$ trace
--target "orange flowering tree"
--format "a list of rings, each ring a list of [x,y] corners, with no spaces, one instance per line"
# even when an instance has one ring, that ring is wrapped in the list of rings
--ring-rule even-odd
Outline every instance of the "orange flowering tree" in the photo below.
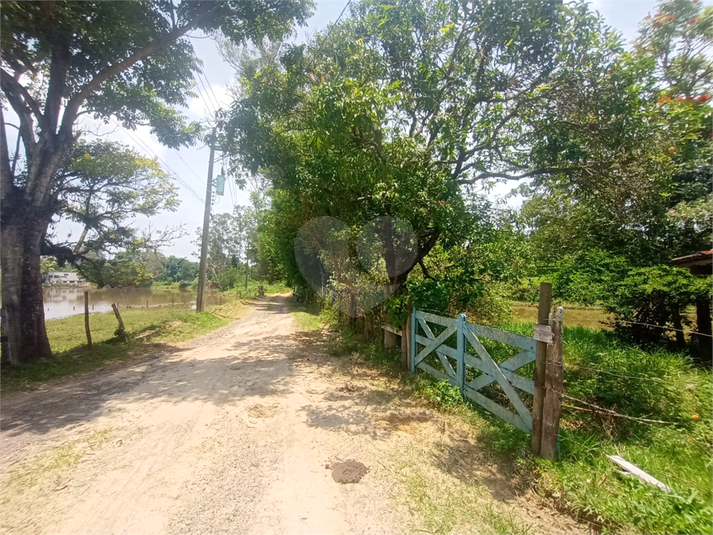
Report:
[[[598,71],[572,71],[577,83],[551,88],[555,103],[541,120],[533,143],[532,156],[538,164],[567,171],[540,177],[522,189],[528,199],[522,212],[533,231],[533,244],[546,262],[576,254],[583,249],[599,249],[625,258],[633,265],[652,265],[668,262],[671,258],[711,247],[710,238],[713,207],[711,161],[713,63],[707,53],[713,43],[713,7],[704,8],[696,0],[667,0],[659,5],[656,13],[644,19],[634,48],[603,64]]]

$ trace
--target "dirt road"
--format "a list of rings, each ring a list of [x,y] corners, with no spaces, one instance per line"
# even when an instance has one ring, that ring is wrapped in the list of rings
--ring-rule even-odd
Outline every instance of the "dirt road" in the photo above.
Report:
[[[258,303],[247,317],[194,342],[111,369],[49,385],[35,391],[9,396],[2,404],[0,490],[0,532],[27,534],[273,534],[411,533],[417,530],[465,532],[582,531],[581,526],[520,496],[512,486],[509,473],[484,460],[464,430],[448,429],[445,421],[408,398],[390,380],[351,365],[349,359],[328,354],[319,336],[296,332],[285,297],[276,297]],[[354,459],[370,469],[357,484],[336,483],[332,471],[339,462]],[[441,492],[457,497],[439,502]],[[443,462],[456,454],[458,462]]]

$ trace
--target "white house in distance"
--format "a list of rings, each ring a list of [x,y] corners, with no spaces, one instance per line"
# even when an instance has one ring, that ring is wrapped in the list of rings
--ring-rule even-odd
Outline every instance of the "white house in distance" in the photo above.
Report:
[[[44,275],[43,282],[47,284],[58,285],[81,285],[86,283],[76,272],[49,272]]]

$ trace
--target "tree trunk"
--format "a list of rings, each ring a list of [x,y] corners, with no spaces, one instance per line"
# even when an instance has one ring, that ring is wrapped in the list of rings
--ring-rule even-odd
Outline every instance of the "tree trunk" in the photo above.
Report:
[[[26,211],[1,226],[0,233],[0,257],[2,269],[2,305],[4,317],[3,328],[3,336],[7,337],[7,354],[3,354],[3,360],[15,365],[51,356],[51,351],[45,327],[40,260],[40,246],[47,228],[47,223]]]
[[[685,348],[686,343],[685,334],[683,331],[682,319],[680,314],[676,309],[673,313],[672,321],[675,329],[675,336],[678,347],[682,349]]]
[[[712,331],[711,326],[711,303],[708,296],[698,298],[696,302],[697,318],[697,332],[700,333],[696,337],[698,341],[700,355],[709,363],[713,349],[713,341],[711,338]]]

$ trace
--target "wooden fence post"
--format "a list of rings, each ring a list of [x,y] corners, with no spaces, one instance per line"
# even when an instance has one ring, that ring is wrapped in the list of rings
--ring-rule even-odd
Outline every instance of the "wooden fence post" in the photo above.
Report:
[[[403,369],[410,370],[411,368],[411,356],[412,352],[411,349],[413,341],[412,340],[412,328],[411,321],[406,321],[401,327],[401,338],[402,360]]]
[[[122,319],[117,305],[113,303],[112,302],[111,306],[118,321],[119,325],[119,329],[120,329],[125,332],[125,329],[124,324]]]
[[[461,313],[457,317],[456,323],[457,347],[457,366],[456,371],[458,386],[461,391],[463,391],[465,384],[465,364],[466,338],[465,329],[467,320],[466,315]]]
[[[540,455],[541,448],[542,428],[542,418],[545,393],[544,385],[545,379],[547,352],[547,343],[538,341],[536,349],[536,362],[533,379],[534,381],[534,388],[532,418],[532,440],[531,447],[534,454]],[[551,307],[552,291],[552,287],[551,283],[542,282],[540,285],[538,315],[538,325],[549,325],[549,315]]]
[[[92,345],[92,341],[91,337],[89,319],[89,292],[84,290],[84,301],[85,323],[85,327],[86,335],[88,343],[88,347],[91,349]]]
[[[550,323],[553,334],[553,344],[547,346],[547,361],[545,383],[545,396],[542,417],[541,456],[546,459],[555,460],[557,453],[557,446],[561,408],[561,397],[563,389],[563,308],[559,306]]]
[[[384,329],[384,348],[395,348],[397,345],[396,339],[397,335],[388,329]]]
[[[416,372],[415,361],[417,353],[418,345],[416,341],[416,331],[417,333],[416,324],[417,320],[415,316],[416,310],[415,306],[413,306],[410,321],[410,325],[408,322],[405,326],[410,332],[410,341],[411,341],[409,354],[408,361],[408,366],[411,372],[414,373]]]

